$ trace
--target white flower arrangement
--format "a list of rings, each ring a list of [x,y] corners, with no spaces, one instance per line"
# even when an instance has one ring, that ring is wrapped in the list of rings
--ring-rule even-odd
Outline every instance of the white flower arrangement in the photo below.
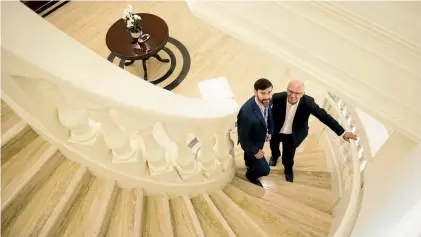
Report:
[[[138,15],[136,15],[133,13],[133,9],[131,5],[129,4],[128,4],[126,9],[125,7],[122,18],[125,21],[126,25],[130,32],[135,33],[140,32],[142,29],[141,22],[142,18]]]

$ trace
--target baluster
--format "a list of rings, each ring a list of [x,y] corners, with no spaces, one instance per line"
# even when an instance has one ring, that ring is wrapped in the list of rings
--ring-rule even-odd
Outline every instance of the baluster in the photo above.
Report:
[[[184,181],[189,179],[197,181],[197,179],[204,178],[200,171],[199,167],[195,159],[195,155],[186,142],[189,132],[189,128],[181,124],[170,124],[166,123],[162,125],[164,125],[165,131],[171,140],[176,143],[177,151],[175,158],[176,162],[175,166],[178,172]],[[187,126],[191,126],[190,124]]]
[[[74,143],[89,145],[93,145],[96,141],[97,134],[99,127],[94,121],[89,120],[88,113],[87,109],[74,103],[69,102],[72,100],[66,98],[63,94],[61,94],[60,101],[58,108],[58,116],[59,120],[62,125],[70,130],[70,137],[68,141]]]
[[[149,171],[151,177],[155,177],[160,175],[163,176],[163,175],[174,171],[171,161],[165,150],[157,141],[154,135],[154,126],[150,126],[145,128],[138,133],[141,137],[143,141],[144,145],[144,152],[143,154],[148,163]],[[177,176],[171,175],[171,177],[169,176],[162,178],[170,180]]]
[[[110,109],[104,108],[100,109],[91,110],[90,113],[93,118],[100,122],[103,130],[104,136],[104,140],[108,148],[112,150],[112,156],[111,161],[114,163],[134,163],[140,161],[140,156],[139,158],[140,151],[138,142],[134,141],[130,141],[128,136],[123,129],[118,126],[113,119],[110,114]]]
[[[230,131],[229,127],[230,123],[228,124],[224,126],[220,126],[216,131],[215,135],[216,139],[216,143],[214,147],[216,154],[217,158],[221,163],[222,169],[223,167],[223,171],[226,171],[233,166],[233,159],[232,152],[234,145],[234,144],[230,136]]]
[[[201,145],[201,149],[199,150],[198,159],[199,163],[204,175],[207,177],[213,176],[217,176],[218,174],[222,174],[222,169],[220,169],[220,162],[216,159],[217,155],[213,148],[214,146],[214,138],[212,126],[207,126],[209,127],[199,129],[197,136],[199,141]]]

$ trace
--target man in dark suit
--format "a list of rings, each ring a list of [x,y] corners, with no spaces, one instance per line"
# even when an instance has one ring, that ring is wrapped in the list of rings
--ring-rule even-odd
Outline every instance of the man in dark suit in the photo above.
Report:
[[[244,158],[247,169],[246,176],[251,183],[262,186],[261,182],[257,179],[260,177],[269,175],[270,170],[269,166],[264,156],[264,152],[262,151],[265,141],[270,141],[273,130],[272,113],[269,105],[271,99],[273,86],[269,80],[263,78],[256,81],[254,85],[254,96],[249,99],[241,108],[237,116],[238,136],[238,140],[244,152]]]
[[[272,155],[269,162],[271,166],[276,166],[278,158],[281,155],[279,147],[281,141],[283,147],[282,162],[284,169],[286,180],[293,183],[293,172],[294,158],[296,149],[304,140],[307,136],[309,127],[308,124],[309,116],[313,115],[335,132],[338,136],[342,136],[348,142],[350,138],[356,140],[356,135],[350,132],[345,132],[344,128],[331,116],[323,109],[321,108],[315,103],[314,98],[304,94],[304,83],[298,80],[293,80],[289,82],[286,92],[275,93],[272,98],[272,109],[274,124],[274,131],[270,144]]]

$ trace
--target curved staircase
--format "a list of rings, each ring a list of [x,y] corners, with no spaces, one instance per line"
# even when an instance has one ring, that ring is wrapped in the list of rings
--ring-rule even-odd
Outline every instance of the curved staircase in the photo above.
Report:
[[[1,152],[2,190],[2,237],[49,236],[113,236],[153,237],[166,236],[189,237],[197,236],[216,237],[235,237],[255,236],[267,237],[284,236],[298,237],[328,236],[332,223],[333,196],[331,192],[331,176],[327,168],[324,152],[311,136],[306,143],[304,151],[297,151],[294,183],[286,182],[281,167],[273,167],[269,176],[262,178],[263,189],[244,180],[245,167],[240,147],[234,149],[238,169],[237,176],[222,190],[212,193],[191,197],[186,195],[177,197],[159,196],[144,196],[141,188],[135,189],[127,189],[119,188],[116,182],[92,176],[88,169],[67,159],[55,148],[41,138],[2,101],[2,148]]]

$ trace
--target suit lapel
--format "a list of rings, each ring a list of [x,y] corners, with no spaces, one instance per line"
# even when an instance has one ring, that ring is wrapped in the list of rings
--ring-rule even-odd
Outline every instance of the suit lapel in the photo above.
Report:
[[[299,116],[299,114],[303,108],[303,104],[304,102],[303,98],[301,98],[298,104],[297,108],[292,125],[293,128],[294,126],[295,120],[297,119],[294,119],[298,117],[296,116]]]
[[[254,113],[259,119],[262,123],[262,124],[266,129],[266,123],[261,111],[259,107],[256,102],[257,101],[253,101],[252,106],[253,104],[253,111]]]

